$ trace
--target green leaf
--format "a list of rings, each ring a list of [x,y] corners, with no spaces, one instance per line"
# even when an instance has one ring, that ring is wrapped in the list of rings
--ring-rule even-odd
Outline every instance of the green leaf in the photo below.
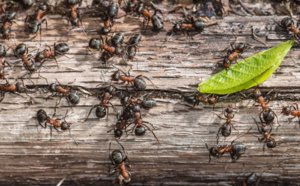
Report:
[[[198,85],[198,91],[203,93],[222,94],[228,94],[240,91],[246,89],[248,89],[264,81],[277,69],[288,52],[292,46],[295,40],[290,40],[265,51],[258,53],[250,57],[245,60],[240,61],[239,64],[235,64],[231,65],[227,73],[225,69],[207,79]]]

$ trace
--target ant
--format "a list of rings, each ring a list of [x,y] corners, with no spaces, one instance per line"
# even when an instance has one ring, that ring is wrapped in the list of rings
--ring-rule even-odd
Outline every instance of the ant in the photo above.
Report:
[[[80,21],[80,16],[77,9],[82,2],[82,0],[67,0],[63,2],[65,3],[64,4],[69,8],[70,8],[70,10],[69,19],[73,27],[78,27],[81,20]]]
[[[260,112],[259,116],[262,121],[266,121],[264,122],[267,124],[271,124],[276,116],[278,124],[278,118],[277,116],[272,109],[267,107],[266,105],[268,104],[270,100],[269,99],[266,103],[265,101],[260,90],[257,88],[256,87],[253,93],[253,97],[254,97],[256,102],[260,103],[261,107],[262,107],[263,111]],[[270,93],[269,91],[268,95]],[[262,119],[263,117],[263,120]]]
[[[220,158],[221,157],[222,157],[225,152],[226,152],[230,153],[232,161],[233,162],[237,161],[241,156],[241,155],[245,153],[246,148],[244,144],[242,143],[240,143],[234,144],[235,141],[241,137],[249,132],[252,128],[250,128],[246,133],[242,134],[235,139],[231,142],[231,145],[220,145],[216,147],[213,147],[209,148],[206,142],[200,138],[205,144],[207,149],[209,152],[209,163],[211,160],[211,156]]]
[[[122,52],[120,47],[111,47],[103,44],[104,42],[103,38],[101,36],[101,40],[94,38],[92,38],[89,42],[89,47],[93,49],[101,50],[105,50],[106,51],[111,55],[121,55]]]
[[[281,21],[281,23],[276,23],[281,27],[292,32],[293,32],[294,36],[298,41],[299,43],[300,41],[300,33],[299,29],[296,28],[294,24],[293,19],[289,17],[285,17],[287,18],[283,18]]]
[[[4,46],[0,44],[0,78],[4,78],[5,74],[4,70],[5,66],[5,64],[9,64],[7,65],[11,66],[7,61],[3,59],[6,55],[6,50]]]
[[[235,130],[239,131],[232,125],[231,120],[232,119],[234,118],[236,112],[237,114],[238,110],[234,110],[232,106],[231,105],[227,105],[229,106],[225,109],[224,113],[224,117],[226,118],[221,117],[220,115],[216,114],[220,119],[226,120],[226,121],[219,129],[217,135],[217,144],[219,141],[219,135],[221,131],[221,134],[225,137],[226,137],[230,136],[231,132],[231,125]]]
[[[71,137],[77,145],[79,145],[78,144],[72,136],[70,129],[72,123],[67,122],[65,119],[67,117],[68,111],[69,110],[67,110],[65,115],[63,119],[64,121],[62,122],[58,121],[62,119],[53,119],[56,113],[56,106],[55,109],[53,116],[52,114],[52,118],[49,116],[47,114],[43,109],[40,109],[37,113],[37,117],[39,125],[40,125],[44,128],[47,128],[47,124],[50,124],[51,126],[51,136],[52,134],[52,124],[55,130],[56,129],[58,131],[57,127],[58,128],[60,128],[62,132],[63,131],[69,130],[69,133]]]
[[[184,35],[184,29],[193,29],[199,32],[203,31],[203,29],[207,26],[207,22],[201,19],[196,19],[195,21],[194,17],[191,17],[191,23],[187,24],[182,23],[182,21],[177,23],[175,23],[175,25],[173,27],[172,31],[173,33],[177,33],[182,32]]]
[[[140,41],[142,37],[143,36],[139,34],[135,34],[135,35],[131,37],[127,43],[126,51],[127,57],[128,59],[132,60],[136,54],[137,46]]]
[[[135,105],[133,104],[137,105],[142,108],[146,108],[147,109],[152,108],[156,106],[156,101],[154,99],[150,98],[147,98],[149,97],[142,99],[144,100],[139,99],[135,100],[137,99],[130,98],[130,96],[125,96],[125,97],[121,99],[121,101],[122,105],[126,106],[131,104]]]
[[[6,79],[6,84],[0,84],[0,91],[1,95],[0,102],[3,100],[6,92],[11,92],[9,93],[15,94],[21,96],[21,95],[17,93],[20,93],[25,92],[27,95],[27,91],[23,83],[18,82],[15,84],[9,84],[8,80],[6,78],[5,81]]]
[[[195,105],[199,105],[200,102],[212,104],[210,105],[214,105],[219,99],[219,97],[218,96],[214,97],[209,97],[211,98],[205,97],[200,93],[198,91],[194,96],[194,102],[193,107],[195,107]]]
[[[282,110],[281,114],[283,114],[287,116],[291,115],[295,117],[293,117],[288,119],[290,124],[291,120],[298,116],[299,123],[300,125],[300,118],[299,120],[300,114],[300,112],[298,110],[298,104],[295,103],[292,105],[282,107]]]
[[[261,179],[261,177],[263,173],[263,171],[259,177],[258,176],[256,173],[252,173],[249,175],[247,177],[242,183],[242,186],[250,186],[254,185],[258,186]]]
[[[27,46],[23,43],[20,43],[22,44],[17,45],[14,51],[14,54],[20,58],[21,58],[22,61],[24,66],[25,66],[25,69],[29,71],[31,73],[33,73],[36,69],[35,62],[30,56],[32,55],[30,54],[26,56],[25,53],[28,54],[28,50]]]
[[[150,20],[151,20],[153,27],[153,28],[155,31],[159,31],[163,29],[164,25],[162,18],[157,15],[156,16],[157,12],[160,12],[162,14],[161,10],[154,8],[155,10],[153,14],[151,15],[149,11],[144,8],[142,3],[141,3],[136,7],[136,11],[139,15],[143,15],[144,16],[146,21],[147,21],[146,29],[148,25]],[[143,21],[143,29],[144,27],[145,21],[144,23]]]
[[[7,2],[5,4],[1,4],[0,7],[0,13],[5,13],[8,9],[12,8],[15,4],[15,2],[11,1]]]
[[[260,142],[264,140],[265,138],[264,147],[263,145],[263,150],[265,149],[265,145],[267,145],[268,148],[272,148],[276,147],[276,141],[271,137],[272,127],[271,125],[269,130],[269,126],[265,123],[264,124],[262,120],[261,123],[262,121],[261,126],[260,128],[258,124],[259,123],[255,120],[254,116],[253,118],[257,126],[258,130],[261,134],[263,134],[264,137],[260,139],[259,137],[258,139]]]
[[[35,58],[35,61],[38,62],[44,62],[46,60],[53,58],[57,64],[57,61],[55,57],[55,56],[62,55],[66,54],[69,50],[69,46],[68,45],[64,43],[60,43],[56,45],[54,42],[54,50],[51,50],[50,46],[47,45],[47,46],[49,49],[50,50],[46,49],[45,48],[42,52],[38,52]]]
[[[124,40],[124,35],[121,33],[117,33],[115,34],[114,34],[110,41],[111,41],[112,46],[116,47],[120,47],[120,44],[121,46]]]
[[[126,167],[130,168],[129,167],[126,163],[129,160],[126,154],[124,147],[117,141],[118,143],[122,148],[123,152],[120,150],[114,150],[111,154],[110,152],[111,148],[111,144],[110,142],[109,149],[109,157],[111,161],[111,162],[115,167],[114,169],[110,171],[110,174],[113,174],[117,172],[118,170],[118,177],[114,180],[113,184],[117,182],[122,185],[122,184],[129,185],[131,181],[131,174],[126,168]]]
[[[66,98],[69,104],[70,103],[74,105],[78,104],[80,100],[80,98],[78,94],[74,92],[72,92],[64,88],[63,87],[58,81],[59,80],[56,80],[59,85],[58,85],[55,83],[50,84],[49,89],[52,93],[53,94],[46,98],[47,99],[48,99],[53,96],[57,94],[57,93],[61,93],[62,95],[66,96]]]
[[[110,104],[113,108],[114,109],[113,105],[108,101],[113,97],[113,95],[116,90],[116,88],[112,85],[107,88],[106,89],[101,99],[101,103],[95,105],[91,108],[85,121],[87,120],[92,111],[92,110],[96,108],[96,112],[95,110],[96,115],[98,118],[102,118],[106,116],[106,114],[108,118],[107,112],[109,111],[108,104]]]
[[[153,131],[153,130],[150,129],[150,127],[148,127],[142,119],[140,111],[140,107],[138,106],[134,106],[132,111],[134,112],[133,114],[135,122],[135,126],[132,129],[132,133],[134,130],[135,135],[139,136],[143,136],[146,132],[146,127],[150,132],[151,130],[151,132],[159,144],[160,142]],[[151,124],[152,127],[154,128],[155,127]],[[131,125],[130,123],[128,126]],[[151,123],[147,122],[148,123],[150,124]]]
[[[2,17],[3,23],[3,25],[0,32],[1,32],[3,40],[4,39],[8,39],[10,38],[11,30],[12,23],[13,21],[11,20],[15,19],[15,17],[17,13],[15,12],[7,12],[6,11],[5,16]]]
[[[48,9],[48,5],[44,3],[40,3],[37,10],[36,9],[36,14],[31,16],[27,16],[25,20],[25,22],[29,22],[27,28],[30,33],[32,34],[36,34],[38,31],[39,29],[40,33],[40,38],[41,40],[42,31],[41,33],[41,28],[40,28],[43,22],[46,22],[46,31],[47,29],[47,19],[42,19],[43,15],[44,16]],[[33,37],[35,38],[37,35]],[[29,21],[28,20],[29,18]]]
[[[228,70],[228,69],[233,60],[238,64],[240,64],[237,61],[237,57],[242,57],[246,62],[246,60],[240,55],[244,52],[248,49],[249,49],[249,45],[244,43],[238,43],[233,46],[232,42],[230,45],[232,49],[227,51],[227,55],[224,59],[223,61],[223,65],[227,72]]]
[[[102,18],[104,22],[104,27],[101,28],[100,33],[101,34],[106,35],[110,32],[112,27],[114,23],[114,19],[117,15],[119,11],[119,5],[116,3],[111,2],[106,9],[105,16],[106,17]]]
[[[134,89],[141,90],[145,90],[145,89],[147,85],[144,79],[141,78],[144,77],[147,79],[155,86],[151,80],[147,77],[142,75],[139,75],[135,77],[130,77],[130,75],[129,70],[127,74],[124,71],[120,70],[119,70],[114,73],[113,73],[112,77],[112,81],[118,81],[120,80],[124,82],[125,84],[125,82],[129,83],[127,85],[130,83],[132,84]],[[120,72],[121,71],[124,75],[121,75]],[[127,86],[126,87],[127,89]]]

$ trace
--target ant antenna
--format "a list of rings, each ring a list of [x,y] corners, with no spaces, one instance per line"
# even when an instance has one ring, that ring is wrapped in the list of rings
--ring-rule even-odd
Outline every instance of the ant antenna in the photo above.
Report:
[[[235,141],[249,132],[252,128],[253,127],[250,127],[247,132],[244,133],[239,136],[231,142],[231,146],[234,142]]]

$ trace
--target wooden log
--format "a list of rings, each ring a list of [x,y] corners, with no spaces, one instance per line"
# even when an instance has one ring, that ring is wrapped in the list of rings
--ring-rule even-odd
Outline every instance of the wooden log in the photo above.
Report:
[[[158,88],[147,82],[147,90],[140,94],[153,92],[152,96],[157,102],[157,107],[142,111],[143,120],[150,122],[159,129],[154,131],[161,143],[159,145],[149,130],[144,137],[125,135],[120,141],[128,153],[131,165],[132,185],[230,185],[239,182],[252,172],[259,173],[263,172],[261,185],[298,185],[300,176],[299,165],[299,126],[297,118],[288,125],[288,118],[280,115],[279,122],[282,126],[277,129],[278,124],[274,124],[273,131],[274,137],[278,144],[276,148],[263,150],[263,144],[253,135],[260,136],[252,117],[257,117],[261,109],[257,106],[251,107],[254,102],[251,98],[244,98],[236,94],[222,100],[224,106],[236,103],[239,110],[235,117],[233,124],[239,131],[232,130],[232,135],[224,139],[224,144],[228,144],[240,134],[252,127],[249,133],[238,140],[246,145],[246,153],[235,163],[231,163],[230,157],[226,155],[219,159],[215,158],[208,164],[208,152],[201,138],[211,147],[216,145],[216,133],[223,122],[214,113],[221,114],[223,104],[217,103],[214,109],[210,106],[201,104],[195,108],[183,100],[182,96],[172,89],[183,91],[187,94],[195,92],[198,83],[220,70],[217,64],[222,61],[230,42],[237,41],[250,43],[253,48],[242,55],[245,57],[269,48],[287,40],[290,34],[274,32],[276,24],[272,19],[280,20],[284,16],[262,16],[242,17],[232,14],[224,19],[217,19],[218,25],[210,26],[201,33],[195,35],[190,39],[182,35],[175,35],[168,39],[167,32],[173,28],[171,22],[165,22],[165,31],[158,33],[151,31],[152,25],[142,32],[143,36],[137,55],[133,61],[123,66],[121,58],[114,58],[109,62],[126,71],[131,67],[133,76],[142,74],[150,78]],[[41,109],[52,115],[59,96],[46,101],[43,99],[51,94],[46,90],[47,82],[36,73],[31,76],[31,81],[24,79],[25,85],[31,85],[30,94],[36,103],[31,104],[29,98],[6,94],[0,105],[0,145],[1,149],[0,156],[0,181],[1,185],[54,185],[65,179],[62,185],[110,185],[115,176],[109,174],[110,162],[108,156],[109,144],[112,143],[112,149],[120,149],[110,131],[117,121],[116,114],[110,109],[108,120],[97,120],[94,111],[86,122],[84,121],[90,108],[101,101],[96,97],[80,92],[78,86],[94,94],[108,86],[110,75],[117,70],[110,65],[100,64],[98,60],[100,52],[87,55],[86,48],[90,38],[99,37],[96,32],[87,31],[101,28],[103,24],[101,18],[83,17],[83,26],[87,32],[88,38],[80,30],[72,32],[67,20],[58,15],[47,15],[48,31],[43,28],[42,43],[39,42],[39,36],[32,40],[28,40],[28,36],[24,31],[24,16],[18,16],[16,22],[12,27],[15,38],[1,43],[13,47],[20,43],[26,43],[30,48],[29,52],[34,55],[37,49],[42,50],[47,44],[51,46],[55,43],[66,42],[70,47],[68,54],[57,58],[59,69],[53,61],[45,62],[39,74],[52,83],[57,79],[63,84],[76,80],[71,86],[80,93],[81,98],[80,103],[71,109],[63,97],[55,117],[62,118],[67,110],[70,110],[66,120],[72,123],[71,130],[77,145],[73,141],[68,132],[58,133],[53,129],[51,138],[49,126],[46,130],[37,124],[36,112]],[[268,104],[277,114],[281,113],[281,107],[299,100],[300,86],[298,85],[300,76],[299,69],[299,43],[295,43],[277,71],[265,82],[260,86],[264,93],[274,88],[279,89],[279,96]],[[135,16],[127,16],[116,20],[113,31],[124,33],[127,39],[135,33],[141,33],[142,19]],[[26,72],[21,63],[11,68],[6,68],[8,80],[12,82]],[[171,4],[165,1],[165,19],[174,22],[183,18],[179,13],[167,14],[166,10],[171,9]],[[256,28],[257,36],[266,41],[266,46],[253,39],[251,28]],[[119,110],[123,109],[116,97],[111,103]],[[15,61],[13,54],[9,52],[7,61]],[[125,89],[124,85],[118,84],[118,88]],[[33,12],[34,7],[26,12]]]

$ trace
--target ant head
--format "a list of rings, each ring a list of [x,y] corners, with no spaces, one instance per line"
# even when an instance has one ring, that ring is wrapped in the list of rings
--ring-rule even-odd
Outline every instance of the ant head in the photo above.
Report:
[[[219,98],[217,95],[216,97],[212,97],[208,99],[208,103],[211,104],[213,104],[217,102]]]
[[[113,94],[116,90],[116,88],[112,85],[110,85],[110,86],[106,88],[106,92],[110,92],[108,93]]]
[[[69,19],[72,25],[80,26],[79,25],[79,18],[77,17],[74,18],[70,17]]]
[[[176,23],[173,27],[173,32],[177,33],[181,31],[181,25],[180,27],[181,24],[180,23]]]
[[[112,79],[113,81],[117,81],[120,80],[120,74],[119,70],[117,71],[114,73],[113,72]]]
[[[92,38],[89,42],[89,46],[90,48],[99,50],[101,45],[102,45],[101,40],[94,38]]]
[[[144,79],[143,79],[139,77],[137,78],[135,78],[134,83],[134,87],[139,90],[144,90],[145,89],[147,85]]]
[[[289,17],[285,17],[287,18],[283,18],[281,22],[281,25],[286,28],[291,26],[293,23],[292,19]]]
[[[111,157],[112,161],[116,164],[119,164],[123,162],[126,158],[126,156],[119,150],[115,150],[111,153]]]
[[[110,33],[110,29],[104,27],[103,26],[99,32],[101,35],[108,35],[106,34]]]
[[[6,56],[6,50],[4,46],[0,44],[0,57],[2,57]]]
[[[140,106],[135,104],[132,110],[133,112],[138,113],[140,112],[141,108]]]
[[[3,19],[8,20],[13,20],[15,17],[17,13],[15,12],[5,12],[5,14],[3,18]]]
[[[270,138],[267,142],[267,146],[268,148],[272,148],[276,147],[276,141],[272,138]]]
[[[75,105],[79,103],[80,99],[80,98],[78,94],[74,92],[70,92],[68,96],[68,98],[71,104]]]
[[[65,121],[61,123],[61,130],[66,130],[70,128],[71,125],[72,124]]]
[[[116,129],[114,130],[114,134],[116,138],[120,138],[121,137],[123,133],[122,130]]]
[[[144,135],[146,131],[145,127],[141,125],[140,125],[136,127],[135,131],[135,135],[140,136]]]
[[[56,90],[56,85],[57,87],[56,83],[52,83],[51,85],[50,83],[49,89],[51,92],[55,92]]]
[[[16,82],[16,91],[19,92],[24,92],[26,89],[23,83],[18,82],[17,84]]]
[[[236,50],[237,50],[242,53],[243,51],[244,53],[245,49],[249,46],[247,44],[243,43],[238,43],[236,46]]]
[[[26,45],[23,43],[22,43],[18,45],[17,46],[15,49],[15,53],[18,55],[24,55],[26,53],[27,49]]]
[[[218,152],[216,147],[211,147],[209,151],[211,156],[215,156],[213,157],[219,156]]]
[[[233,111],[233,109],[231,105],[227,105],[229,106],[225,109],[225,112],[230,113],[234,112]]]
[[[38,9],[45,11],[46,11],[48,7],[46,3],[40,3],[38,7]]]
[[[46,58],[45,57],[42,51],[41,51],[39,52],[38,52],[35,59],[40,60],[38,61],[42,61]]]
[[[249,175],[246,180],[246,184],[249,185],[253,185],[257,182],[258,176],[254,173],[253,173]]]
[[[259,99],[257,98],[263,95],[262,94],[258,88],[255,88],[255,89],[253,93],[253,97],[254,95],[255,99]]]
[[[290,115],[291,111],[291,106],[284,106],[286,107],[282,107],[282,113],[285,115]]]

